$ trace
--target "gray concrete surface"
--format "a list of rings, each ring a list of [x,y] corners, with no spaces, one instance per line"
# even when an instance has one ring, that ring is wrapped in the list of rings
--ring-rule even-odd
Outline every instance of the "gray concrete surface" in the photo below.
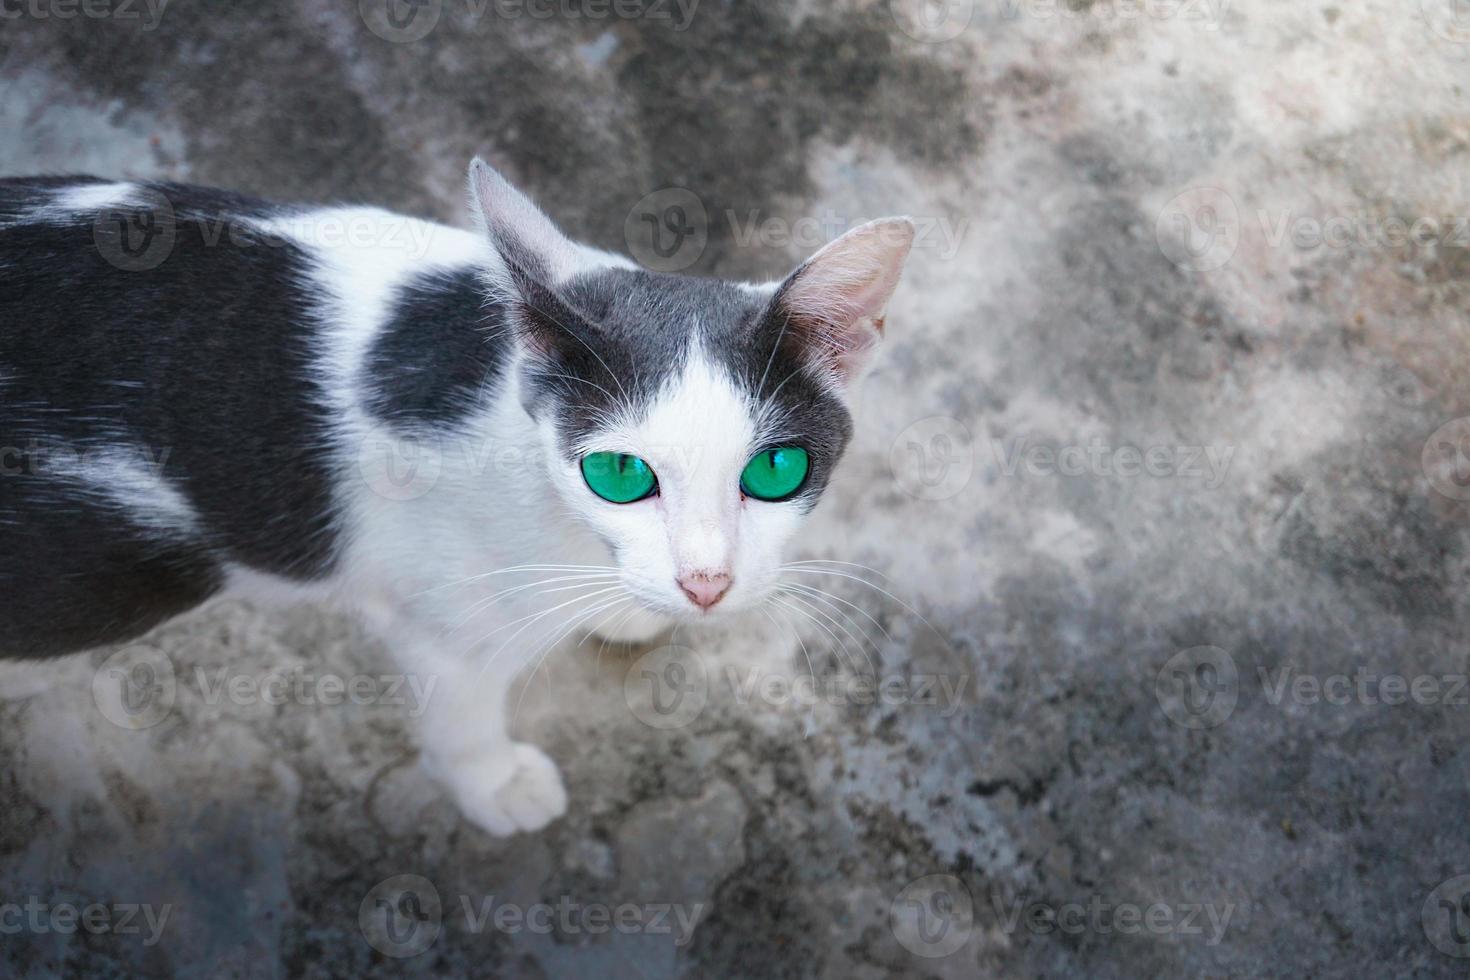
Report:
[[[0,971],[9,975],[683,977],[1428,977],[1464,975],[1470,950],[1470,730],[1465,643],[1469,441],[1453,421],[1466,416],[1470,31],[1449,0],[1271,3],[1266,0],[955,0],[944,22],[916,3],[718,2],[632,6],[431,3],[396,30],[378,0],[232,4],[174,0],[160,13],[28,0],[0,20],[0,173],[74,171],[187,180],[300,200],[362,200],[458,223],[465,161],[483,152],[536,194],[570,231],[609,248],[641,247],[642,213],[670,219],[668,187],[689,188],[706,218],[671,261],[703,274],[776,275],[808,249],[781,234],[907,211],[927,228],[890,319],[891,347],[863,397],[860,437],[804,545],[805,555],[862,563],[887,592],[832,577],[866,643],[805,623],[799,635],[835,705],[780,686],[808,669],[793,633],[760,620],[724,636],[684,637],[686,703],[653,685],[679,677],[641,651],[562,650],[530,684],[519,723],[564,765],[571,813],[544,833],[502,842],[472,830],[413,764],[411,696],[332,706],[297,692],[278,704],[220,692],[220,679],[378,676],[392,670],[383,651],[333,612],[216,606],[148,638],[174,682],[166,712],[118,715],[109,651],[0,673]],[[870,664],[889,693],[870,705],[853,678]],[[127,904],[169,918],[120,929]],[[68,933],[67,904],[104,909]]]

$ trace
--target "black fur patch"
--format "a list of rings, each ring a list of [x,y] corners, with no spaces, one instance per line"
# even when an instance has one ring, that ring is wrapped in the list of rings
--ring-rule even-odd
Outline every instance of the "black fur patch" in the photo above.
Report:
[[[88,511],[45,466],[9,467],[0,484],[0,581],[24,590],[3,636],[0,654],[54,653],[86,643],[122,639],[201,599],[217,587],[217,564],[226,560],[282,576],[309,579],[327,572],[335,558],[333,445],[312,361],[317,344],[305,252],[282,242],[245,244],[196,218],[276,213],[261,201],[170,185],[150,185],[146,199],[162,193],[175,215],[172,223],[152,227],[174,235],[166,257],[154,268],[130,269],[109,261],[128,232],[90,214],[0,228],[0,447],[82,451],[98,445],[133,447],[162,462],[161,475],[190,502],[201,525],[189,539],[147,532],[100,510]],[[57,189],[55,182],[0,181],[0,214],[24,208]]]
[[[91,497],[66,486],[9,472],[16,462],[12,457],[0,479],[0,589],[7,613],[0,617],[0,656],[52,656],[132,638],[209,598],[221,586],[217,559],[207,545],[133,525]]]
[[[369,392],[367,409],[380,419],[401,426],[452,423],[480,405],[504,373],[512,348],[506,333],[506,309],[488,299],[477,270],[467,269],[450,273],[420,276],[399,290],[394,313],[376,339],[368,355],[363,388]]]

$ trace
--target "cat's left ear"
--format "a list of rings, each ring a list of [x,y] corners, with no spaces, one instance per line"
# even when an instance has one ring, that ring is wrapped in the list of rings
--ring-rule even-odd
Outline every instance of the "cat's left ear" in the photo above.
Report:
[[[840,236],[800,266],[780,287],[773,302],[777,321],[812,367],[846,389],[864,373],[883,333],[886,309],[898,283],[916,234],[913,222],[904,216],[871,221]]]
[[[578,271],[579,250],[530,199],[480,158],[476,157],[470,165],[468,181],[473,215],[517,282],[511,284],[524,289],[528,280],[549,289]]]

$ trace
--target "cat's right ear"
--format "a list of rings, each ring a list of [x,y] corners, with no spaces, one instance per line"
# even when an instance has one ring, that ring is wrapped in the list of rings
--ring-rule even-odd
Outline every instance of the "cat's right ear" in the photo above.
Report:
[[[519,287],[528,278],[544,288],[553,289],[557,283],[570,277],[577,271],[579,259],[578,247],[561,233],[552,222],[531,200],[480,158],[476,157],[470,165],[468,182],[473,215],[515,280],[514,285]]]
[[[577,244],[566,238],[537,206],[478,156],[471,163],[468,179],[472,213],[501,260],[500,267],[487,270],[491,281],[517,313],[514,319],[518,334],[527,352],[548,357],[588,326],[560,297],[555,286],[577,273],[581,259]]]

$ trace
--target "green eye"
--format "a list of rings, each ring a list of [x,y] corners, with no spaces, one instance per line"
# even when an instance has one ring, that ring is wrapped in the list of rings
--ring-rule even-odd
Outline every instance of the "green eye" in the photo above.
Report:
[[[809,471],[809,458],[806,450],[794,447],[781,447],[764,450],[758,453],[748,462],[741,475],[741,488],[748,496],[765,501],[780,501],[792,496],[803,484]]]
[[[656,490],[657,482],[654,473],[645,461],[633,455],[608,452],[597,452],[584,456],[581,463],[582,473],[589,488],[600,497],[608,501],[619,504],[635,502],[649,496]]]

